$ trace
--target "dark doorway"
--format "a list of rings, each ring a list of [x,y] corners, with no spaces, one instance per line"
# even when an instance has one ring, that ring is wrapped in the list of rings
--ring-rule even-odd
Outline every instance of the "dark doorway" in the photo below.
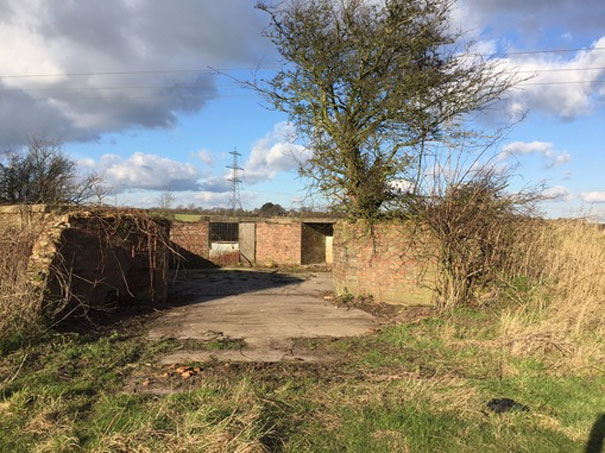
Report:
[[[330,263],[332,254],[333,223],[303,223],[302,228],[302,251],[301,262],[303,265],[310,264],[315,264]]]

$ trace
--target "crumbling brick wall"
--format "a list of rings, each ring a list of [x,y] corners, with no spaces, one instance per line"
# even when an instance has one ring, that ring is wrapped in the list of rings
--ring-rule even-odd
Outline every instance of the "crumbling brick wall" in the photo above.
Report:
[[[181,258],[177,263],[172,263],[187,268],[202,268],[213,267],[214,265],[210,260],[209,221],[204,220],[196,222],[172,222],[170,233],[170,238]]]
[[[58,209],[52,210],[47,205],[41,204],[37,204],[33,205],[10,205],[0,206],[0,226],[12,225],[13,227],[23,228],[40,225],[46,217],[57,215],[62,210]]]
[[[68,297],[75,303],[82,303],[92,308],[132,302],[164,302],[167,296],[167,276],[169,251],[166,246],[169,235],[169,227],[167,223],[147,220],[148,224],[142,228],[135,215],[113,214],[109,211],[101,214],[83,212],[72,214],[61,220],[55,245],[56,251],[53,255],[48,273],[46,293],[49,298]]]
[[[167,298],[168,238],[169,224],[153,220],[144,215],[109,209],[91,210],[70,207],[52,208],[41,205],[31,206],[13,206],[0,208],[0,223],[9,223],[17,226],[27,224],[39,233],[30,254],[27,270],[31,284],[35,287],[47,304],[59,303],[68,307],[78,304],[88,307],[104,308],[110,305],[135,301],[148,302],[161,302]]]
[[[287,220],[270,220],[257,223],[256,238],[256,260],[258,264],[266,266],[277,265],[300,265],[302,254],[302,224],[299,222],[295,222]]]
[[[378,302],[416,304],[430,302],[432,294],[426,284],[426,278],[429,274],[427,266],[427,259],[421,249],[421,241],[416,240],[414,232],[401,223],[387,222],[374,225],[372,229],[364,222],[350,223],[344,221],[336,223],[334,233],[333,264],[333,273],[335,292],[340,295],[349,294],[356,296],[370,296]]]

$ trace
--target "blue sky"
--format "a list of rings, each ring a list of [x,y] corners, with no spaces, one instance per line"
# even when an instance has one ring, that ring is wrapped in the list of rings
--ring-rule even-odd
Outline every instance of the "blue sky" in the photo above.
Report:
[[[119,204],[147,207],[155,204],[162,191],[171,190],[178,204],[208,207],[229,205],[230,194],[225,167],[231,163],[229,152],[235,148],[242,153],[243,181],[241,191],[244,208],[255,208],[270,200],[288,207],[322,205],[321,197],[307,197],[304,180],[298,180],[294,155],[303,160],[311,152],[300,146],[284,115],[262,107],[263,102],[252,92],[241,88],[228,77],[208,70],[213,67],[241,80],[251,77],[253,67],[262,67],[258,75],[270,77],[278,59],[273,48],[260,34],[267,19],[253,8],[253,0],[153,2],[138,0],[76,1],[0,0],[0,37],[5,44],[0,57],[0,150],[19,149],[32,134],[63,140],[65,151],[78,161],[82,170],[101,172]],[[573,1],[569,0],[460,0],[452,15],[452,27],[465,29],[480,53],[494,55],[507,69],[535,77],[521,85],[493,110],[481,126],[505,121],[525,111],[526,119],[511,130],[494,151],[498,165],[515,166],[515,186],[543,183],[553,200],[544,204],[545,213],[553,217],[589,214],[605,217],[605,129],[605,2],[598,0]]]

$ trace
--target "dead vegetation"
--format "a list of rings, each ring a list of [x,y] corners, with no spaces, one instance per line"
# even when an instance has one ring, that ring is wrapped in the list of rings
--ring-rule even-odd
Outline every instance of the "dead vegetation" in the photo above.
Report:
[[[469,179],[455,180],[442,185],[436,184],[430,195],[417,198],[414,207],[421,230],[426,231],[428,240],[426,248],[435,250],[431,260],[436,264],[435,289],[437,307],[442,310],[450,310],[461,305],[476,303],[480,292],[501,280],[508,280],[517,265],[516,261],[525,254],[522,238],[529,220],[535,197],[530,194],[507,194],[509,178],[490,172],[473,174]]]
[[[73,208],[63,207],[58,215],[50,214],[26,221],[14,222],[8,220],[0,223],[0,345],[18,344],[27,339],[35,338],[39,327],[47,328],[56,326],[75,317],[91,321],[90,313],[114,311],[125,300],[138,301],[142,296],[151,303],[163,300],[165,293],[169,255],[177,255],[169,240],[168,227],[164,222],[153,218],[143,211],[100,208]],[[92,256],[80,258],[96,260],[92,265],[98,275],[85,275],[74,269],[74,256],[81,253],[79,245],[70,243],[61,226],[65,222],[69,222],[69,229],[80,232],[77,240],[91,243]],[[130,281],[127,266],[133,263],[144,269],[148,274],[146,278],[139,277],[136,282]],[[93,305],[87,297],[99,289],[115,296]],[[43,257],[36,256],[32,266],[32,252],[37,241]],[[112,283],[105,272],[117,274],[119,281]]]
[[[523,244],[526,253],[517,271],[517,285],[512,287],[508,293],[510,300],[514,302],[502,315],[501,324],[502,335],[516,351],[526,351],[534,349],[556,348],[568,355],[580,359],[603,357],[602,339],[605,332],[605,272],[603,266],[605,259],[605,230],[601,225],[580,220],[532,222],[532,233]]]
[[[11,340],[18,342],[26,333],[34,330],[38,322],[41,303],[40,299],[28,277],[27,268],[33,244],[39,232],[36,228],[27,225],[22,228],[6,225],[0,223],[0,350],[4,349],[1,344]]]

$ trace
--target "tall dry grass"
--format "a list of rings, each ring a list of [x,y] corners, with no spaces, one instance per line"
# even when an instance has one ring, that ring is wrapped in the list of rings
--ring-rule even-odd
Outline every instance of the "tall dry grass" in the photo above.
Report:
[[[519,306],[506,312],[502,318],[502,332],[517,348],[530,349],[542,345],[555,346],[565,353],[570,353],[588,345],[592,340],[594,349],[604,348],[599,343],[605,335],[605,228],[601,225],[580,220],[534,222],[527,225],[519,245],[521,259],[515,272],[527,276],[528,283],[519,297]]]
[[[38,231],[34,228],[25,226],[20,228],[15,226],[0,225],[0,353],[10,344],[18,343],[30,334],[38,324],[41,308],[41,301],[30,281],[27,274],[27,267],[34,241],[38,235]]]
[[[550,282],[552,289],[552,301],[551,305],[552,315],[567,328],[577,332],[588,329],[603,331],[605,327],[605,229],[600,225],[574,221],[556,222],[543,229],[540,239],[542,250],[543,278]]]

